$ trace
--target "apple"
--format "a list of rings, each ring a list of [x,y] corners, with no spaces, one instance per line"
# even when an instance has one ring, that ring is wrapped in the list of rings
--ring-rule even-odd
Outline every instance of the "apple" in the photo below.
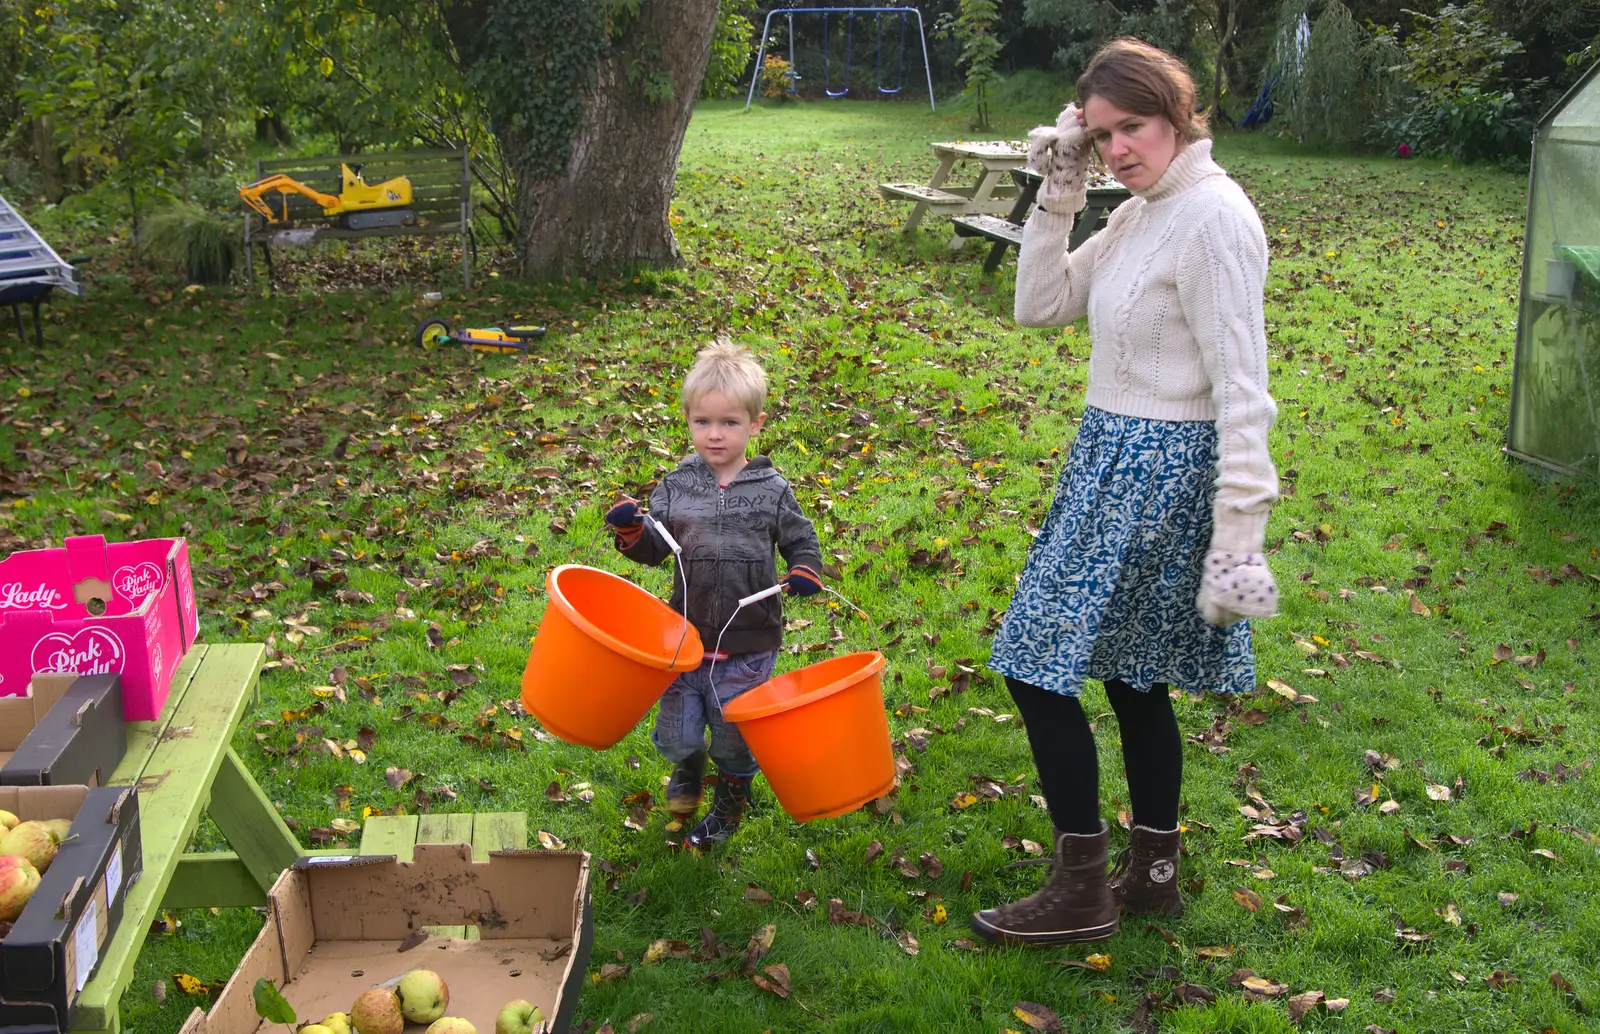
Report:
[[[23,856],[0,856],[0,921],[13,922],[21,915],[26,905],[40,883],[40,872]]]
[[[16,815],[6,810],[0,809],[0,829],[8,830],[18,824],[20,820]]]
[[[20,856],[26,858],[40,874],[45,873],[59,849],[60,838],[45,823],[38,821],[27,821],[18,824],[0,837],[0,856]]]
[[[455,1017],[443,1017],[432,1023],[427,1029],[426,1034],[477,1034],[476,1027],[466,1019]]]
[[[405,1024],[398,996],[387,988],[375,988],[362,993],[356,1000],[349,1012],[351,1028],[354,1034],[402,1034]]]
[[[519,999],[506,1004],[498,1015],[496,1021],[495,1034],[531,1034],[535,1027],[543,1022],[544,1016],[540,1008],[525,1000]]]
[[[73,820],[69,819],[51,819],[47,820],[42,820],[46,826],[53,830],[57,837],[58,841],[65,842],[69,835]]]
[[[442,977],[434,971],[420,968],[406,973],[399,981],[395,991],[399,998],[402,1013],[407,1021],[416,1023],[429,1024],[443,1017],[448,1006],[450,997],[448,987]]]
[[[299,1028],[298,1027],[297,1034],[332,1034],[332,1031],[327,1027],[319,1023],[312,1023]]]
[[[343,1012],[338,1012],[327,1015],[320,1021],[320,1025],[328,1029],[331,1034],[353,1034],[349,1015]]]

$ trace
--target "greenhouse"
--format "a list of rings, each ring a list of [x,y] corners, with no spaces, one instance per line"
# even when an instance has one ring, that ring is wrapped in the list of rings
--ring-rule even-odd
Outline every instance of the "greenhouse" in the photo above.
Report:
[[[1600,474],[1600,67],[1597,63],[1544,118],[1535,132],[1525,238],[1524,261],[1507,452],[1563,474]]]

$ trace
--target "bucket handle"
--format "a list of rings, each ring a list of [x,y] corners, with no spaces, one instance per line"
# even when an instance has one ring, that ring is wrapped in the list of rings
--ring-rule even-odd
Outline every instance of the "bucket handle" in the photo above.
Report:
[[[722,703],[716,689],[714,676],[716,663],[715,655],[721,653],[720,646],[723,636],[741,609],[768,597],[781,594],[787,586],[781,582],[767,588],[739,599],[735,610],[719,631],[707,677],[712,689],[712,699],[721,718],[723,710]],[[882,648],[873,620],[860,606],[845,596],[826,586],[822,586],[822,590],[842,601],[864,620],[873,638],[875,650],[881,654]]]
[[[640,510],[641,519],[656,531],[673,554],[674,560],[674,570],[683,587],[684,599],[688,599],[687,579],[680,545],[667,529],[665,525],[646,511]],[[596,546],[604,535],[615,535],[614,529],[602,522],[597,534],[591,538],[583,553],[583,559],[588,560],[594,558]],[[686,641],[688,628],[686,601],[682,621],[680,637],[669,665],[669,669],[675,667],[683,645]]]

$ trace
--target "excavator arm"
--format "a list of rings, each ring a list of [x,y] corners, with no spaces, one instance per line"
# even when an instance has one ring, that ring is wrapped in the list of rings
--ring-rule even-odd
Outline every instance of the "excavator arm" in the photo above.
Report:
[[[248,205],[266,218],[269,223],[284,222],[284,214],[275,213],[264,197],[271,191],[276,190],[281,194],[299,193],[321,206],[327,215],[337,214],[341,209],[341,198],[321,193],[286,175],[277,174],[240,188],[240,197]],[[282,205],[283,213],[287,212],[287,204]]]

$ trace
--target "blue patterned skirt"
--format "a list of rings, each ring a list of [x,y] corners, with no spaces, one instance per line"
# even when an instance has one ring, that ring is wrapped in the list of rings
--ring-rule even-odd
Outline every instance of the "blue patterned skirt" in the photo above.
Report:
[[[1218,445],[1215,424],[1208,421],[1162,421],[1114,414],[1087,407],[1047,518],[1029,553],[1021,579],[994,641],[989,667],[1000,673],[1054,692],[1077,696],[1086,680],[1122,680],[1141,692],[1160,682],[1192,692],[1243,693],[1255,689],[1254,660],[1248,621],[1223,630],[1206,623],[1196,606],[1205,555],[1210,543]]]

